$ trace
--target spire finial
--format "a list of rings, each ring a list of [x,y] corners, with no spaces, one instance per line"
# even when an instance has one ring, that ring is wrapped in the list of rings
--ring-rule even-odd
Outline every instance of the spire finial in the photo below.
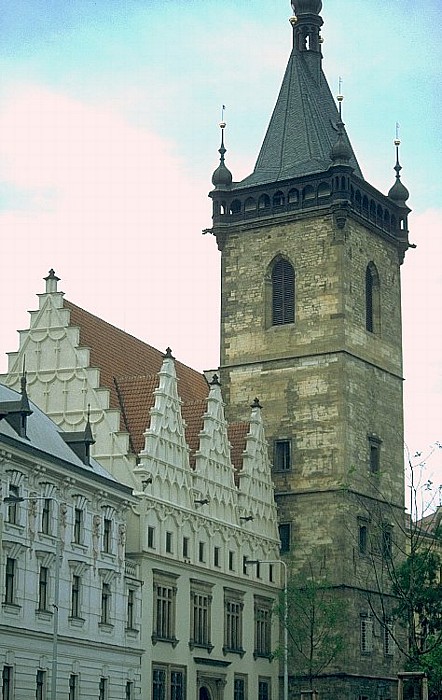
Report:
[[[261,405],[259,400],[256,396],[251,405],[252,410],[253,409],[262,409],[262,405]]]
[[[175,359],[172,354],[172,351],[170,347],[167,347],[166,350],[165,354],[163,355],[163,359]]]
[[[214,375],[213,373],[212,379],[209,383],[210,386],[220,386],[219,376],[215,373]]]
[[[338,103],[338,119],[336,123],[337,132],[338,132],[337,138],[331,152],[331,160],[333,161],[333,165],[348,165],[351,158],[351,151],[344,137],[344,127],[345,125],[342,119],[342,104],[345,97],[341,94],[342,82],[341,76],[339,79],[339,93],[336,98]]]
[[[400,165],[399,150],[401,142],[399,136],[399,132],[400,126],[398,122],[396,122],[396,132],[394,142],[396,153],[396,163],[394,167],[396,174],[395,183],[388,192],[388,196],[392,199],[396,201],[399,206],[406,206],[406,202],[409,196],[409,193],[406,187],[402,184],[400,173],[403,167]]]
[[[225,105],[222,105],[222,110],[221,114],[222,120],[219,125],[221,130],[221,144],[218,151],[220,154],[220,164],[213,174],[212,178],[212,182],[214,186],[219,188],[228,187],[232,184],[232,175],[225,164],[225,157],[226,149],[224,143],[224,132],[226,125],[224,118]]]
[[[44,279],[46,283],[46,293],[54,293],[58,291],[57,288],[57,284],[60,279],[55,273],[54,269],[52,268],[51,267],[48,274]]]

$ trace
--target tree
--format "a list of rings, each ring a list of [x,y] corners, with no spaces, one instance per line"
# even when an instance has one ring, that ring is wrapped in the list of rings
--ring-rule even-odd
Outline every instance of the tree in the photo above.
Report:
[[[303,573],[294,573],[293,565],[289,566],[287,586],[288,620],[288,650],[291,663],[297,677],[306,681],[312,690],[316,679],[335,660],[343,648],[344,640],[340,630],[343,611],[342,604],[330,596],[330,587],[320,565],[316,571],[313,562],[308,562]],[[281,621],[284,621],[282,602],[278,609]],[[279,649],[276,654],[281,655],[283,650]]]
[[[442,524],[441,487],[435,488],[431,481],[422,482],[428,457],[424,460],[419,452],[413,458],[407,456],[407,475],[410,498],[409,511],[404,520],[397,508],[386,508],[382,494],[378,492],[380,506],[376,506],[376,498],[371,502],[366,521],[370,532],[366,547],[370,565],[366,569],[366,576],[370,577],[372,594],[368,593],[368,603],[373,616],[393,641],[405,659],[405,670],[424,671],[428,674],[430,694],[437,697],[442,679]],[[365,501],[361,498],[359,503],[367,508]],[[431,453],[441,446],[436,443]],[[400,634],[400,630],[406,630],[406,635]]]

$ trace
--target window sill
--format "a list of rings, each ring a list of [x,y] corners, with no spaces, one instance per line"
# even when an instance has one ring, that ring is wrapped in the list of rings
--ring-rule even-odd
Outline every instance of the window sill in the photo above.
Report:
[[[114,627],[115,626],[111,623],[105,622],[99,622],[98,625],[99,629],[103,631],[103,632],[110,633],[113,631]]]
[[[155,643],[160,642],[171,644],[173,648],[175,648],[179,641],[176,637],[171,638],[167,637],[163,637],[153,634],[151,638],[153,644],[157,644]]]
[[[53,619],[53,613],[51,610],[45,609],[36,609],[35,612],[36,617],[40,620],[47,621],[49,621]]]
[[[271,652],[263,653],[255,651],[254,650],[253,656],[255,660],[260,659],[266,659],[270,662],[273,661],[274,656]]]
[[[5,613],[14,614],[12,615],[17,615],[19,614],[21,610],[21,606],[17,604],[10,602],[3,602],[2,604],[2,608]]]
[[[79,628],[84,626],[85,620],[84,618],[72,616],[68,618],[68,621],[71,626]]]
[[[139,630],[135,628],[131,627],[126,627],[125,632],[127,636],[135,638],[138,637],[139,634]]]
[[[224,646],[223,646],[222,650],[224,655],[229,654],[234,654],[238,655],[242,658],[245,654],[245,650],[242,648],[232,648]]]
[[[192,641],[189,641],[189,647],[192,651],[195,649],[206,649],[208,652],[210,654],[214,648],[214,647],[215,646],[210,643],[200,643]]]

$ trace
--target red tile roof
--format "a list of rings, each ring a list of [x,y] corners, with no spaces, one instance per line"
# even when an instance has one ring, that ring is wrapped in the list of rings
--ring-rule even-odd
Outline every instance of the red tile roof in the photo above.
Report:
[[[70,325],[79,327],[80,334],[80,346],[90,348],[90,366],[100,369],[100,386],[110,389],[110,407],[121,411],[121,430],[129,433],[131,450],[137,455],[144,447],[144,433],[150,422],[150,410],[154,403],[154,391],[159,381],[158,375],[163,361],[163,353],[131,335],[121,330],[65,299],[64,306],[70,310]],[[183,402],[182,413],[186,426],[186,440],[191,450],[191,463],[194,467],[194,453],[199,447],[199,433],[203,426],[203,416],[206,410],[209,389],[204,375],[176,360],[176,369],[178,380],[178,392]],[[232,461],[237,470],[242,467],[242,453],[245,447],[245,437],[249,428],[248,422],[229,425],[229,439],[232,445]]]

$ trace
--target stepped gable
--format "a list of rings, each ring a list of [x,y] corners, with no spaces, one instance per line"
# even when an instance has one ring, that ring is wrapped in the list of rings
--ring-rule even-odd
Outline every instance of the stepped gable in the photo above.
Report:
[[[70,312],[70,325],[80,327],[80,345],[90,348],[90,366],[100,368],[100,384],[110,390],[110,407],[121,410],[121,429],[130,433],[134,449],[137,453],[144,443],[143,434],[146,428],[150,409],[154,403],[153,391],[158,383],[158,373],[161,369],[163,356],[160,351],[65,299],[63,304]],[[207,382],[201,373],[177,361],[176,368],[179,384],[179,392],[184,404],[204,401],[208,394]]]

